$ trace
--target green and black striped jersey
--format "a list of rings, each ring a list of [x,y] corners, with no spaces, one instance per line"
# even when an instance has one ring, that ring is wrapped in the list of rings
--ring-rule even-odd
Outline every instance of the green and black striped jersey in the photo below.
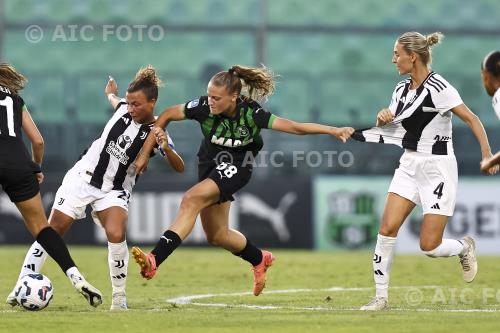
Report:
[[[211,114],[207,96],[200,97],[185,104],[184,111],[186,118],[195,120],[199,122],[204,138],[199,151],[198,155],[201,161],[212,160],[220,151],[225,150],[231,152],[234,158],[244,158],[247,152],[252,152],[254,156],[263,148],[263,141],[259,131],[264,128],[271,128],[276,116],[264,110],[257,102],[245,97],[239,97],[237,101],[236,110],[236,114],[234,118],[229,118],[222,115],[215,115]]]

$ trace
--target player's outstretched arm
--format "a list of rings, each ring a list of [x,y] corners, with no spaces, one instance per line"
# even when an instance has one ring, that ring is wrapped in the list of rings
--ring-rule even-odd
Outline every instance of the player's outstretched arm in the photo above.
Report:
[[[109,79],[107,84],[105,88],[105,93],[109,101],[113,108],[115,110],[120,101],[120,99],[118,96],[118,91],[117,84],[113,77],[109,76]]]
[[[22,127],[28,138],[31,143],[32,149],[32,158],[34,162],[41,166],[43,158],[44,152],[44,140],[26,107],[24,105],[22,115]],[[36,176],[39,183],[42,183],[44,177],[42,172],[38,172]]]
[[[481,122],[478,116],[473,113],[464,103],[450,110],[470,127],[473,133],[477,139],[480,145],[482,156],[482,161],[489,160],[492,156],[492,154],[487,135]],[[487,173],[492,175],[497,173],[499,169],[498,165],[490,167]]]
[[[149,158],[154,146],[157,144],[155,136],[152,130],[143,145],[143,147],[141,151],[137,157],[135,162],[137,174],[142,174],[147,168],[149,162]],[[170,121],[178,121],[186,119],[184,112],[184,104],[180,104],[168,108],[163,111],[155,122],[155,126],[163,129],[167,126]],[[172,165],[176,170],[176,168]]]
[[[274,121],[271,129],[287,133],[299,135],[316,134],[326,134],[334,136],[340,140],[345,143],[347,141],[354,131],[354,129],[350,127],[343,127],[339,128],[315,123],[302,123],[296,122],[283,118],[277,117]]]
[[[170,144],[168,137],[168,133],[159,127],[155,126],[152,131],[154,135],[159,148],[160,153],[169,163],[177,172],[184,172],[184,163],[182,159],[178,153],[174,150],[173,144]]]

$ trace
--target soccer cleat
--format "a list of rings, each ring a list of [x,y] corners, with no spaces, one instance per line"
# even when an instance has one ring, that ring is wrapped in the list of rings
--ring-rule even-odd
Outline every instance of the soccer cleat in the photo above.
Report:
[[[266,279],[266,272],[268,268],[272,265],[275,259],[272,254],[272,253],[268,251],[262,250],[262,259],[261,263],[256,266],[252,268],[254,275],[254,281],[253,292],[255,296],[260,295],[265,287]]]
[[[10,294],[8,296],[6,300],[6,304],[8,304],[14,307],[15,306],[19,305],[19,303],[17,301],[15,294],[15,290],[12,290]]]
[[[102,304],[102,293],[98,289],[94,287],[84,279],[81,277],[71,275],[70,279],[73,285],[78,292],[84,296],[91,306],[96,307]]]
[[[475,251],[475,242],[473,238],[469,236],[465,236],[461,241],[464,245],[467,245],[467,249],[465,254],[460,256],[460,261],[462,268],[463,274],[463,278],[465,282],[469,283],[473,281],[477,273],[478,268],[476,256]]]
[[[384,297],[374,297],[370,302],[360,308],[361,311],[378,311],[388,309],[388,299]]]
[[[137,247],[133,247],[131,251],[134,258],[136,262],[140,265],[141,269],[141,274],[144,278],[149,279],[153,278],[156,273],[157,268],[156,263],[155,256],[151,253],[145,254],[141,249]]]
[[[112,294],[112,303],[110,309],[110,310],[117,311],[128,310],[126,296],[125,292],[118,292]]]

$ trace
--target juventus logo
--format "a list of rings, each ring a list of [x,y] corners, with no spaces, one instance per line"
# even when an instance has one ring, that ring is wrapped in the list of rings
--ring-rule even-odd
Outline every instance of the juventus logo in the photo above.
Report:
[[[60,198],[59,203],[58,201],[58,205],[62,205],[64,203],[65,199],[64,198]]]
[[[42,250],[38,249],[37,249],[33,252],[33,256],[35,257],[39,257],[38,258],[42,256],[45,253]]]
[[[115,267],[119,268],[123,268],[125,266],[124,261],[125,260],[114,260],[115,264],[116,263]]]
[[[144,140],[147,136],[147,132],[146,131],[142,131],[140,138],[142,140]]]
[[[382,257],[376,254],[374,254],[374,258],[373,259],[374,263],[381,263],[381,261]]]

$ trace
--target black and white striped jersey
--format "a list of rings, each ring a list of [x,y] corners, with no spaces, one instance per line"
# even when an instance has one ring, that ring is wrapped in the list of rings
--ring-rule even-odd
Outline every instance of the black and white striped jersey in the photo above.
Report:
[[[500,87],[495,93],[492,100],[492,104],[493,108],[499,119],[500,119]]]
[[[136,181],[137,174],[133,163],[144,143],[154,123],[146,124],[139,124],[134,122],[127,110],[127,103],[123,98],[116,108],[115,112],[104,128],[101,134],[82,155],[80,159],[73,168],[90,184],[106,192],[113,190],[126,190],[131,191]]]
[[[464,103],[456,89],[440,75],[431,71],[422,84],[416,89],[410,90],[411,79],[407,79],[398,83],[393,93],[389,108],[395,117],[392,122],[383,126],[356,130],[352,137],[359,141],[375,142],[393,144],[414,151],[438,155],[453,155],[452,132],[452,109]]]

